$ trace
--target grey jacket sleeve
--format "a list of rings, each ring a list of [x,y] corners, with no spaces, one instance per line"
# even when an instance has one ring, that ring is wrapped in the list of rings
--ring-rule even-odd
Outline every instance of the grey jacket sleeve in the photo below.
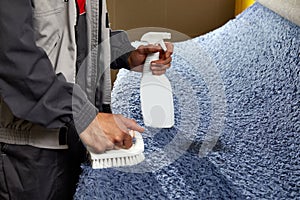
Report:
[[[131,45],[131,44],[125,31],[111,31],[110,44],[111,42],[111,62],[112,60],[111,67],[113,69],[117,69],[124,68],[129,69],[128,58],[131,52],[136,49]]]
[[[95,117],[97,113],[97,109],[89,102],[86,96],[79,86],[66,82],[62,74],[56,75],[50,62],[44,51],[36,46],[32,24],[32,9],[30,0],[12,0],[14,1],[0,0],[0,94],[15,116],[50,128],[59,128],[65,124],[71,122],[75,123],[78,133],[81,133]]]

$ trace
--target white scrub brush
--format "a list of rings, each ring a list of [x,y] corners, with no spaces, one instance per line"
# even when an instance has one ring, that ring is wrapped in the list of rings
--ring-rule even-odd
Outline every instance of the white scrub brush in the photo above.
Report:
[[[145,159],[143,152],[144,152],[144,144],[143,139],[140,133],[138,132],[131,131],[130,133],[134,139],[134,143],[130,149],[109,150],[101,154],[97,154],[90,152],[92,164],[92,168],[95,169],[107,168],[114,167],[129,166],[137,164],[141,162]]]

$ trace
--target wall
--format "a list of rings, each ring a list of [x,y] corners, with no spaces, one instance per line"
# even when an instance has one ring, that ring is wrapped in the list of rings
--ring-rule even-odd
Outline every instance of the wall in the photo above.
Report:
[[[110,12],[110,20],[112,29],[132,30],[133,29],[143,27],[162,27],[178,31],[191,37],[195,37],[215,29],[221,26],[229,20],[229,19],[234,18],[235,0],[107,0],[109,12]]]

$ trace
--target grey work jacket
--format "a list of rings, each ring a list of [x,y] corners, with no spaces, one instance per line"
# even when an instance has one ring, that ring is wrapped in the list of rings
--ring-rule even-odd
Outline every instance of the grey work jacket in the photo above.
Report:
[[[0,1],[0,137],[0,142],[15,144],[23,144],[46,148],[67,148],[67,144],[61,144],[59,138],[65,124],[73,124],[78,133],[82,132],[95,117],[102,104],[110,104],[110,65],[127,68],[126,57],[133,49],[124,33],[111,36],[107,21],[106,1],[87,1],[86,5],[87,25],[87,41],[88,53],[83,65],[76,74],[76,58],[77,54],[75,28],[77,20],[76,0],[14,0],[14,1]]]

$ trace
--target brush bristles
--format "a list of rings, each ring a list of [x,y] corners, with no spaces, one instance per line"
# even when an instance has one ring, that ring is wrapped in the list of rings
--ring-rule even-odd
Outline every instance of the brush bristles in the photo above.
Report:
[[[93,159],[92,162],[92,168],[96,169],[105,168],[117,167],[126,166],[130,166],[135,165],[143,161],[145,158],[143,153],[132,156],[115,158],[97,159]]]

